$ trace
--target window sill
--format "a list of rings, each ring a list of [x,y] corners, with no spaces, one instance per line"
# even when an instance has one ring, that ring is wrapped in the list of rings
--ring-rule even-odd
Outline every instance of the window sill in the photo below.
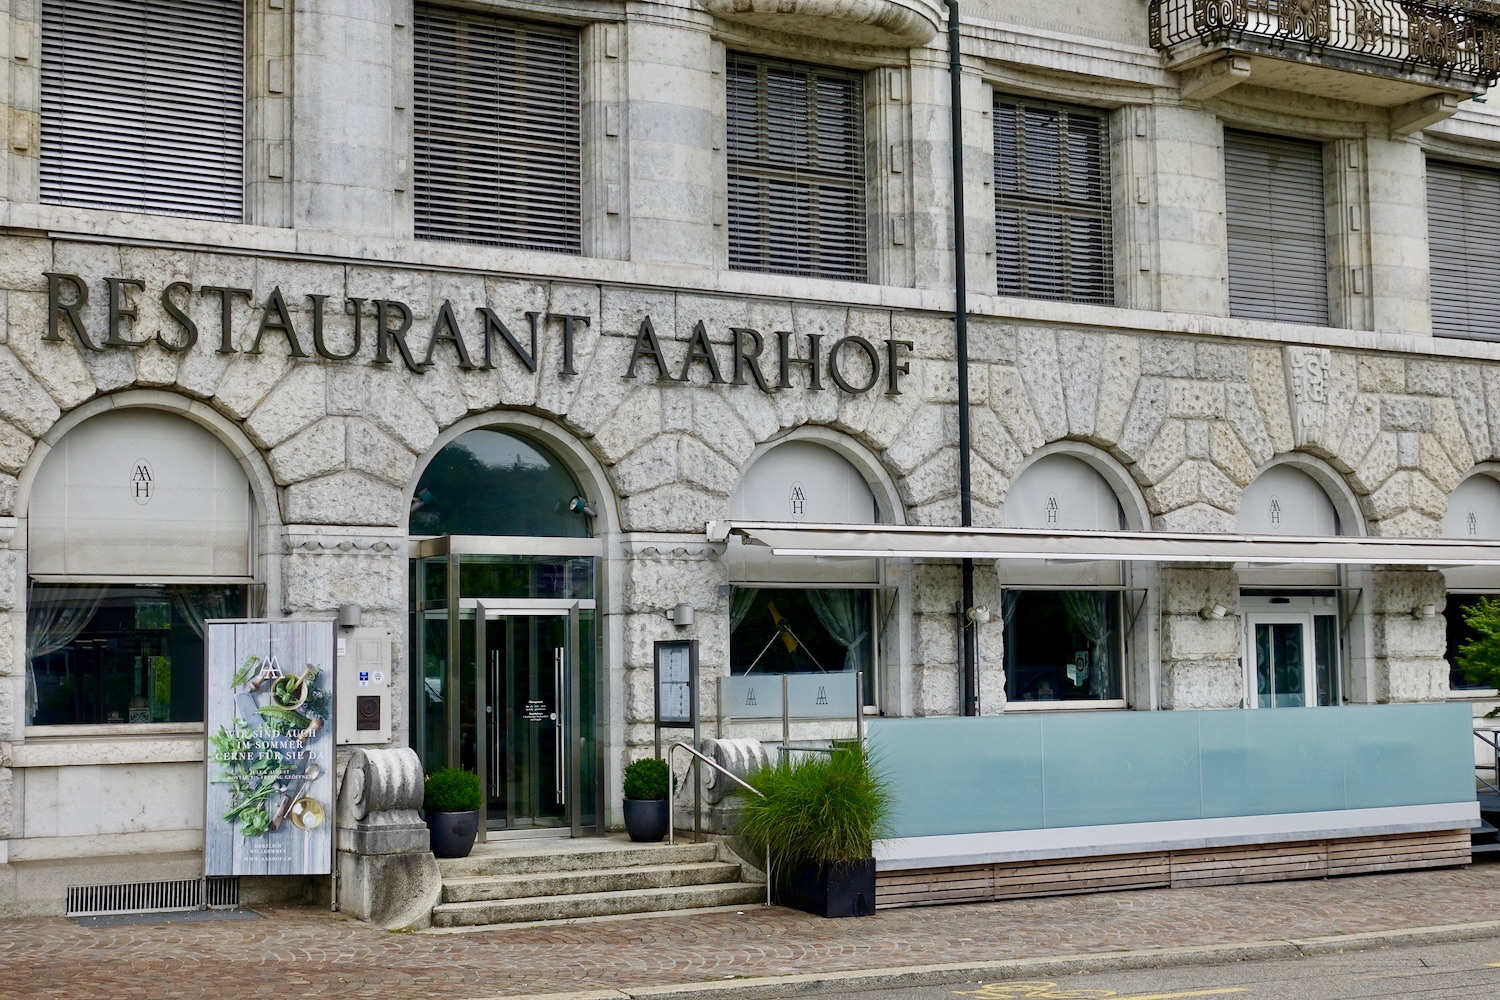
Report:
[[[200,722],[185,723],[107,724],[27,726],[24,731],[25,742],[61,740],[109,739],[193,735],[201,737],[205,732],[205,725]]]
[[[1095,701],[1031,701],[1017,702],[1007,701],[1003,708],[1003,713],[1022,712],[1094,711],[1105,710],[1124,710],[1129,707],[1123,698]]]

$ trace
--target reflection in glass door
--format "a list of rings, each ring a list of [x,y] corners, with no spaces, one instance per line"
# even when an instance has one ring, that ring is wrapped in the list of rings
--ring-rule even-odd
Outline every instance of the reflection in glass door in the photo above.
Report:
[[[570,828],[570,723],[576,718],[571,695],[576,686],[571,653],[576,615],[553,610],[491,611],[479,605],[475,616],[477,660],[483,664],[483,694],[476,699],[480,708],[479,729],[484,733],[485,754],[480,772],[485,794],[486,829],[493,831],[525,832]]]
[[[1256,622],[1254,626],[1255,636],[1255,694],[1257,707],[1302,707],[1305,703],[1305,676],[1303,626],[1301,622],[1290,623]]]

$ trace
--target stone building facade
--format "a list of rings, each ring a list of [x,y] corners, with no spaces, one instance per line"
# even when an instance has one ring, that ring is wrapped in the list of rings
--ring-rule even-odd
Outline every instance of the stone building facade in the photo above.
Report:
[[[242,614],[328,617],[348,603],[392,636],[392,743],[418,745],[423,685],[412,569],[424,470],[464,433],[493,428],[530,444],[565,470],[589,510],[598,700],[589,719],[600,826],[615,823],[621,767],[655,738],[654,642],[698,639],[707,718],[731,669],[736,587],[767,583],[704,525],[733,518],[766,521],[780,481],[746,497],[748,471],[790,442],[855,469],[880,524],[957,527],[960,517],[949,73],[940,5],[928,0],[769,3],[506,0],[457,4],[464,16],[560,26],[577,42],[577,177],[563,186],[578,217],[575,253],[419,236],[446,177],[413,150],[424,116],[416,51],[427,5],[259,0],[244,3],[242,201],[219,219],[132,205],[127,191],[84,197],[50,177],[90,154],[49,144],[50,117],[78,107],[46,83],[59,64],[46,45],[61,23],[50,1],[0,4],[7,65],[0,96],[9,124],[0,187],[0,912],[60,912],[65,886],[193,877],[201,864],[203,723],[83,712],[38,723],[38,587],[125,586],[129,574],[64,562],[39,571],[38,519],[72,516],[46,507],[47,467],[81,426],[144,409],[203,429],[234,458],[252,497],[246,569],[187,576],[245,587]],[[969,0],[961,31],[973,524],[1047,528],[1007,507],[1012,485],[1045,458],[1118,503],[1116,532],[1265,534],[1243,507],[1269,469],[1317,486],[1341,536],[1463,537],[1451,498],[1462,488],[1476,538],[1500,526],[1500,361],[1492,316],[1464,337],[1434,333],[1429,163],[1455,163],[1484,180],[1500,168],[1500,119],[1480,102],[1491,68],[1440,75],[1427,66],[1327,53],[1284,60],[1244,42],[1217,62],[1154,42],[1146,5],[1107,0],[1064,6]],[[1248,615],[1283,592],[1335,621],[1330,702],[1372,703],[1448,699],[1448,593],[1500,590],[1495,572],[1370,564],[1299,569],[1215,563],[1126,562],[1078,584],[1068,569],[1004,559],[975,566],[976,600],[996,613],[976,626],[979,711],[1243,709],[1257,700]],[[745,264],[733,233],[746,224],[731,186],[734,60],[839,69],[858,82],[862,281]],[[996,293],[1016,249],[997,222],[997,98],[1102,112],[1108,302]],[[1321,324],[1262,318],[1238,310],[1225,130],[1296,138],[1321,150],[1327,304]],[[957,715],[961,705],[959,570],[954,561],[885,559],[852,574],[871,597],[867,711],[893,716]],[[1005,593],[1119,593],[1108,641],[1064,673],[1019,691]],[[778,578],[788,586],[838,583],[841,563],[804,560]],[[1311,655],[1287,703],[1314,703]],[[697,612],[689,627],[665,617],[683,603]],[[1115,677],[1085,693],[1090,668]]]

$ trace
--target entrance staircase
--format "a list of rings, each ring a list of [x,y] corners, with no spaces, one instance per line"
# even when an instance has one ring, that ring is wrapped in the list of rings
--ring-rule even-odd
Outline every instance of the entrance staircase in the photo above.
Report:
[[[431,913],[434,928],[453,928],[648,913],[723,906],[749,906],[765,901],[765,885],[745,881],[737,860],[722,860],[717,844],[635,844],[622,836],[581,839],[501,841],[477,845],[469,858],[438,861],[443,880],[442,900]]]

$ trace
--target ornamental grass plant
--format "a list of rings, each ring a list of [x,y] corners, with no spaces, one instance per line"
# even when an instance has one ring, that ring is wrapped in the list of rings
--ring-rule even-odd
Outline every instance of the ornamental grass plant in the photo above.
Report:
[[[425,777],[423,810],[428,813],[441,812],[467,812],[479,810],[481,802],[481,790],[479,778],[475,772],[459,768],[441,768]]]
[[[783,872],[802,865],[839,864],[870,858],[873,841],[886,835],[892,797],[888,784],[863,747],[853,745],[837,747],[831,754],[805,754],[792,761],[784,754],[777,764],[752,772],[745,781],[765,798],[742,792],[737,832],[749,850]]]

